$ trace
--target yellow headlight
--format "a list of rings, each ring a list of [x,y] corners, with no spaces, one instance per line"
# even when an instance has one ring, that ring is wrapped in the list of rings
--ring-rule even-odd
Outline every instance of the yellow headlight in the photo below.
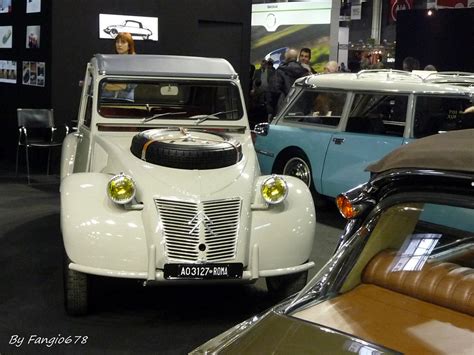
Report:
[[[136,190],[135,183],[132,178],[124,174],[120,174],[115,176],[108,182],[107,187],[107,192],[110,199],[114,202],[118,204],[126,204],[130,202],[134,198]]]
[[[261,187],[261,194],[263,198],[267,203],[272,204],[277,204],[283,202],[287,196],[288,192],[287,182],[281,177],[274,175],[264,181]]]

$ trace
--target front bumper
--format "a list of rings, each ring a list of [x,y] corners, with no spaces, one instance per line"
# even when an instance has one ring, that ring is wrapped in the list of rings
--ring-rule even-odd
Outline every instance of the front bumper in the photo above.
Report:
[[[69,264],[69,269],[85,273],[101,276],[121,278],[137,279],[160,282],[167,282],[200,281],[203,281],[198,279],[194,280],[185,279],[181,280],[169,280],[164,278],[164,274],[162,270],[156,269],[154,267],[153,255],[157,255],[151,249],[149,260],[150,266],[148,271],[138,272],[132,272],[121,270],[120,271],[101,268],[92,267],[78,264],[73,262]],[[205,281],[220,282],[252,282],[259,278],[264,277],[278,276],[302,272],[311,269],[315,264],[311,260],[302,264],[288,267],[264,270],[259,270],[259,249],[257,245],[255,245],[252,251],[251,260],[250,264],[243,270],[242,278],[236,279],[223,279],[207,280]]]

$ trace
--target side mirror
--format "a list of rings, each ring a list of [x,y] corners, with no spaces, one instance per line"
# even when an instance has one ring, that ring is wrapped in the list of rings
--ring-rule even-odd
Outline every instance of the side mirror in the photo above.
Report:
[[[263,123],[256,124],[253,131],[251,131],[257,135],[264,136],[265,136],[268,134],[269,124],[270,123],[265,122]]]

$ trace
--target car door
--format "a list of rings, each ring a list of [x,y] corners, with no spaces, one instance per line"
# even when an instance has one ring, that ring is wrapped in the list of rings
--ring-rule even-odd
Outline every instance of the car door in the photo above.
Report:
[[[93,110],[93,85],[92,74],[88,68],[84,83],[79,113],[78,124],[78,130],[75,134],[77,141],[76,156],[75,156],[73,173],[84,172],[88,170],[90,156],[91,138],[91,125]]]
[[[327,151],[322,177],[322,194],[330,196],[335,196],[367,181],[371,175],[364,170],[369,164],[378,160],[405,142],[404,136],[407,114],[408,95],[399,95],[380,93],[359,93],[354,95],[351,106],[343,132],[335,133],[332,138]]]

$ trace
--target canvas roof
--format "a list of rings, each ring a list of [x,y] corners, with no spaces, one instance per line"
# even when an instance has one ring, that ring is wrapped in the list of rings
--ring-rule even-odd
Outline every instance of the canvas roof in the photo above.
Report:
[[[442,133],[416,140],[393,151],[377,162],[368,166],[365,170],[377,173],[391,169],[404,168],[412,168],[457,171],[474,172],[474,129],[467,129]]]
[[[91,63],[96,67],[100,74],[117,75],[144,76],[163,76],[205,78],[220,78],[225,79],[236,78],[237,74],[232,66],[227,60],[220,58],[162,55],[122,55],[114,54],[110,55],[102,54],[97,54],[92,58]]]

